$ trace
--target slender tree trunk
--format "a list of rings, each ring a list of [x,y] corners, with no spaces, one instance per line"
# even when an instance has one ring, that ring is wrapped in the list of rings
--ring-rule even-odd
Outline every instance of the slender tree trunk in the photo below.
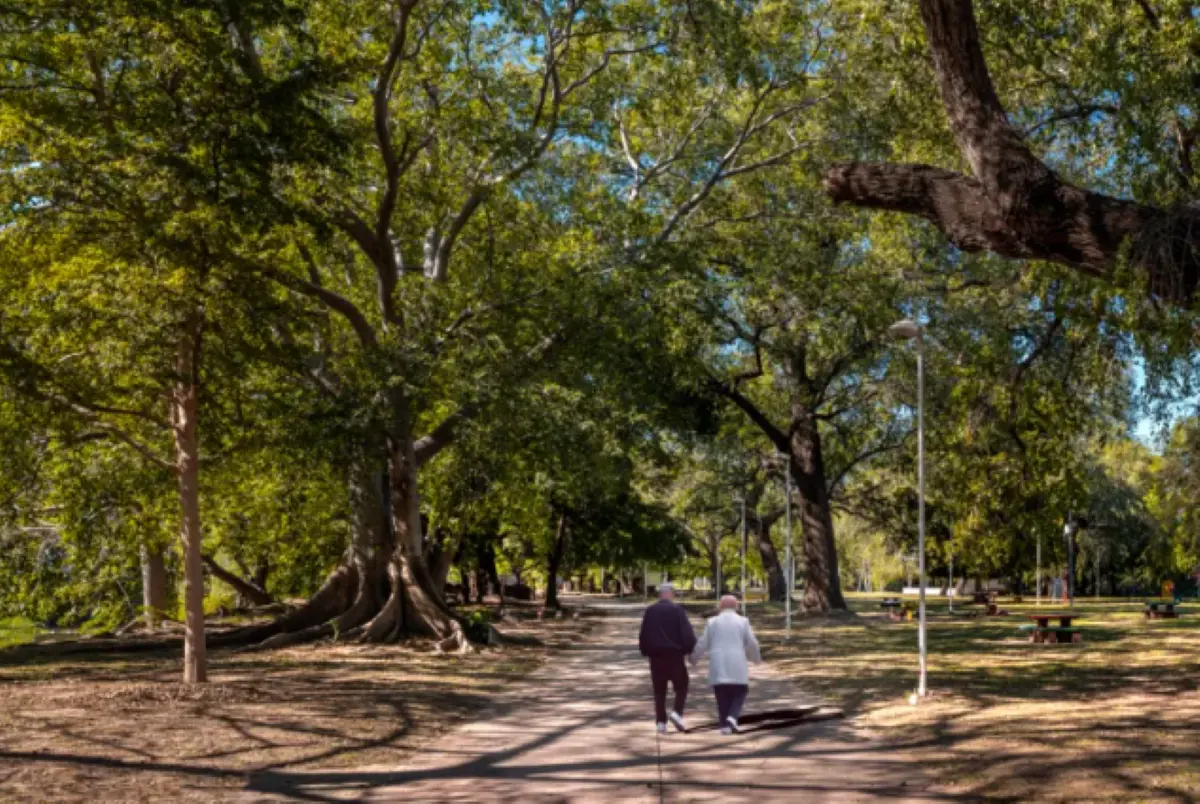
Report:
[[[460,536],[456,534],[449,534],[435,549],[431,557],[431,571],[435,588],[439,596],[443,596],[449,572],[459,556]]]
[[[469,585],[465,593],[468,600],[472,600],[477,604],[483,604],[483,573],[478,569],[473,569],[468,573],[464,573]]]
[[[484,577],[484,583],[480,584],[484,588],[491,587],[503,604],[504,592],[496,564],[495,545],[490,539],[485,539],[479,543],[478,552],[478,558],[480,570]]]
[[[558,575],[565,547],[567,528],[567,515],[563,513],[559,515],[556,537],[548,559],[547,585],[545,597],[545,608],[561,609],[557,588]]]
[[[252,583],[260,589],[265,590],[270,570],[270,562],[266,559],[260,559],[256,564],[253,572],[251,578]]]
[[[200,345],[200,319],[198,314],[191,314],[178,347],[176,369],[178,377],[172,400],[172,425],[175,447],[175,464],[181,507],[181,536],[183,545],[185,624],[184,651],[184,683],[199,683],[207,680],[204,610],[204,578],[201,545],[202,536],[199,497],[199,453],[197,427],[198,403],[198,364]]]
[[[794,405],[792,431],[790,440],[791,458],[796,492],[799,498],[800,517],[802,528],[802,547],[805,560],[805,589],[801,607],[805,612],[822,612],[848,609],[841,590],[832,516],[827,489],[820,435],[815,417],[802,405]]]
[[[167,607],[168,601],[168,591],[166,567],[164,551],[161,547],[149,548],[143,545],[141,552],[144,620],[148,629],[153,630],[157,628]]]

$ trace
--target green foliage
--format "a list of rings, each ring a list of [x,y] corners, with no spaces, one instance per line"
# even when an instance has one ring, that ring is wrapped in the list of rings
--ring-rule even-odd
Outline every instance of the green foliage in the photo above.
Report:
[[[743,4],[717,2],[415,3],[406,17],[368,0],[267,0],[250,4],[35,0],[0,15],[0,607],[34,620],[107,628],[139,611],[141,552],[165,549],[170,577],[178,580],[176,495],[167,407],[181,322],[202,310],[201,439],[205,551],[239,572],[267,565],[267,589],[279,597],[310,595],[342,557],[351,532],[347,474],[356,461],[459,423],[418,477],[427,548],[458,552],[460,571],[494,545],[503,570],[544,572],[563,528],[563,569],[665,565],[708,575],[716,558],[735,566],[733,499],[740,494],[764,517],[783,503],[773,445],[745,413],[750,406],[786,432],[802,410],[818,423],[847,582],[866,559],[878,584],[915,541],[914,351],[885,337],[893,320],[913,316],[926,327],[931,568],[1028,577],[1038,534],[1049,562],[1062,561],[1061,521],[1086,510],[1097,523],[1080,541],[1084,563],[1097,551],[1124,579],[1179,574],[1200,561],[1195,422],[1176,427],[1161,457],[1142,454],[1124,435],[1133,417],[1186,395],[1194,378],[1194,320],[1132,303],[1138,276],[1101,287],[1062,270],[963,256],[918,222],[828,208],[819,176],[834,160],[886,158],[954,165],[960,160],[935,92],[915,3],[871,0]],[[1120,3],[977,2],[997,89],[1033,146],[1068,177],[1163,204],[1189,200],[1193,187],[1171,127],[1193,123],[1194,26],[1182,3]],[[738,408],[713,389],[732,386],[744,395]],[[399,30],[408,32],[396,62],[386,59]],[[214,583],[207,608],[233,603]],[[1131,377],[1141,367],[1148,377],[1140,400]]]

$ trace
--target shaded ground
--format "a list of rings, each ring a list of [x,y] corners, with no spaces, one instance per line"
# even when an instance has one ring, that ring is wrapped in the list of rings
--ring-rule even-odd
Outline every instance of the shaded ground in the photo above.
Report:
[[[779,608],[751,605],[751,618],[766,647],[765,658],[800,685],[844,706],[863,726],[921,760],[935,771],[940,791],[996,800],[1091,801],[1197,801],[1200,791],[1200,604],[1185,607],[1183,620],[1145,621],[1140,601],[1081,602],[1077,607],[1086,642],[1082,645],[1033,645],[1016,629],[1036,607],[1001,602],[1011,616],[995,618],[950,617],[943,601],[932,602],[929,629],[929,686],[935,697],[911,708],[904,700],[916,685],[916,624],[890,622],[879,612],[878,597],[853,596],[850,605],[860,614],[850,618],[796,619],[791,640],[785,640]]]
[[[263,796],[316,801],[497,802],[619,801],[808,802],[945,801],[954,796],[927,795],[921,768],[910,758],[839,720],[819,720],[821,709],[806,724],[725,737],[702,725],[715,719],[715,707],[703,667],[693,671],[688,713],[693,732],[656,735],[647,666],[637,651],[637,630],[643,605],[639,604],[609,604],[609,614],[585,640],[560,651],[523,683],[503,690],[490,708],[397,766],[375,765],[335,771],[277,770],[254,775],[245,800],[262,800]],[[754,668],[747,711],[799,707],[812,697],[765,668]]]
[[[506,632],[543,638],[545,647],[511,645],[466,657],[436,655],[423,643],[387,647],[326,644],[258,654],[211,654],[210,684],[196,689],[179,686],[180,660],[177,653],[94,655],[21,662],[19,650],[0,654],[0,799],[7,801],[86,800],[157,801],[223,799],[243,788],[255,773],[399,763],[415,750],[487,704],[503,688],[535,669],[548,654],[581,637],[592,620],[522,620],[502,627]]]

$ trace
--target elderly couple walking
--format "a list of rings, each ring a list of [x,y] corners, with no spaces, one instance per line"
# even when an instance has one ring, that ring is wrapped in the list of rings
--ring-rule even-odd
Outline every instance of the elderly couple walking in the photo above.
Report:
[[[759,646],[747,619],[737,613],[738,599],[730,595],[721,598],[718,615],[709,620],[701,638],[697,640],[685,610],[674,602],[674,589],[670,584],[659,585],[659,600],[648,608],[643,617],[639,639],[640,652],[649,659],[654,698],[657,730],[665,734],[668,721],[679,731],[686,731],[684,712],[690,675],[685,660],[694,664],[707,653],[709,657],[709,680],[716,698],[721,734],[729,734],[738,732],[738,719],[748,692],[748,661],[761,662]],[[668,683],[674,689],[674,705],[670,713],[665,709]]]

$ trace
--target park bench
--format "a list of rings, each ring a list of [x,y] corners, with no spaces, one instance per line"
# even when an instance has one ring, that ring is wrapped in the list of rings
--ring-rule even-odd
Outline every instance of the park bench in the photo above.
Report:
[[[1171,600],[1167,601],[1147,600],[1145,603],[1145,607],[1144,615],[1146,619],[1174,619],[1178,618],[1179,613],[1175,608],[1177,601]]]
[[[1019,631],[1030,633],[1030,642],[1037,644],[1052,644],[1079,643],[1083,642],[1081,630],[1077,627],[1073,627],[1072,622],[1076,615],[1070,614],[1043,614],[1039,613],[1027,616],[1035,622],[1019,626]],[[1048,623],[1052,620],[1059,620],[1059,626],[1052,626]]]

